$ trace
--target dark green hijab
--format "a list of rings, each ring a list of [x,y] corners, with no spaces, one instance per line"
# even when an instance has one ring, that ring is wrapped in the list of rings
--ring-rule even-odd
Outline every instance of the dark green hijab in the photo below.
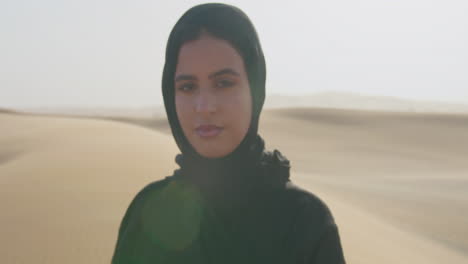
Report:
[[[281,184],[287,181],[289,177],[289,161],[276,150],[272,152],[265,151],[263,139],[258,135],[258,128],[260,116],[265,98],[266,65],[259,38],[253,25],[245,13],[236,7],[224,4],[213,3],[195,6],[185,12],[176,24],[171,32],[167,43],[164,70],[162,80],[162,91],[167,115],[174,138],[181,152],[175,159],[181,168],[177,173],[192,180],[204,188],[207,192],[221,191],[223,197],[230,197],[229,191],[234,196],[239,196],[247,187],[251,188],[253,182],[257,182],[263,177],[261,184]],[[206,158],[196,152],[187,139],[183,132],[176,114],[175,100],[174,77],[178,59],[179,50],[184,43],[197,39],[204,30],[215,37],[228,41],[239,53],[243,59],[250,87],[252,102],[252,114],[249,130],[244,138],[234,151],[227,155],[219,158]],[[268,178],[264,178],[266,172],[270,172]]]

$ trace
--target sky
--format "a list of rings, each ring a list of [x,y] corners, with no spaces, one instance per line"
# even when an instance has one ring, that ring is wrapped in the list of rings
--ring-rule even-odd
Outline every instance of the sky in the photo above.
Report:
[[[240,0],[225,2],[239,7],[250,17],[259,35],[267,61],[267,94],[301,95],[332,91],[369,95],[390,96],[421,100],[452,102],[468,104],[468,6],[468,0],[346,0],[282,1]],[[162,104],[161,79],[166,41],[171,29],[181,15],[189,8],[204,1],[146,0],[84,0],[76,1],[54,0],[0,0],[0,107],[17,108],[40,107],[144,107]]]

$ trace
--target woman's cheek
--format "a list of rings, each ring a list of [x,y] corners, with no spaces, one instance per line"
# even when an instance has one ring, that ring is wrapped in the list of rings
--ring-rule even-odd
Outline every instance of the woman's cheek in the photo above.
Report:
[[[231,100],[225,103],[226,109],[226,113],[229,113],[229,119],[231,122],[231,126],[234,131],[231,131],[236,135],[232,135],[238,139],[242,139],[245,135],[250,125],[251,113],[251,106],[250,97],[243,94],[238,94],[230,98]]]
[[[185,130],[191,117],[190,107],[190,103],[185,96],[176,96],[175,100],[176,104],[176,110],[177,114],[180,124],[184,130]]]

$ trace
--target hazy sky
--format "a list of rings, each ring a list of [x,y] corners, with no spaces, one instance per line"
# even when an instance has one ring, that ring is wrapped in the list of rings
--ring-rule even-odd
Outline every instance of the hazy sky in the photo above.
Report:
[[[257,28],[267,60],[267,92],[289,94],[313,93],[332,90],[375,95],[386,95],[425,100],[438,100],[468,103],[468,0],[364,0],[266,1],[227,1],[246,11]],[[146,106],[162,104],[160,82],[166,41],[172,27],[185,10],[202,1],[126,0],[84,0],[76,1],[54,0],[0,0],[0,107],[63,106]]]

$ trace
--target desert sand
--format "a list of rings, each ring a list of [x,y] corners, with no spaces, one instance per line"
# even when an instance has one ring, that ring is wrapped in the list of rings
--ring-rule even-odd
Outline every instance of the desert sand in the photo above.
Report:
[[[316,194],[329,205],[338,225],[347,262],[352,264],[365,263],[468,263],[468,155],[468,116],[460,114],[422,114],[298,108],[265,111],[261,120],[260,134],[266,139],[268,149],[277,148],[290,159],[293,167],[291,179]],[[171,174],[176,167],[174,160],[177,149],[164,120],[126,119],[101,120],[93,119],[25,115],[3,112],[0,118],[0,263],[109,263],[115,243],[118,227],[126,208],[137,191],[150,182]]]

